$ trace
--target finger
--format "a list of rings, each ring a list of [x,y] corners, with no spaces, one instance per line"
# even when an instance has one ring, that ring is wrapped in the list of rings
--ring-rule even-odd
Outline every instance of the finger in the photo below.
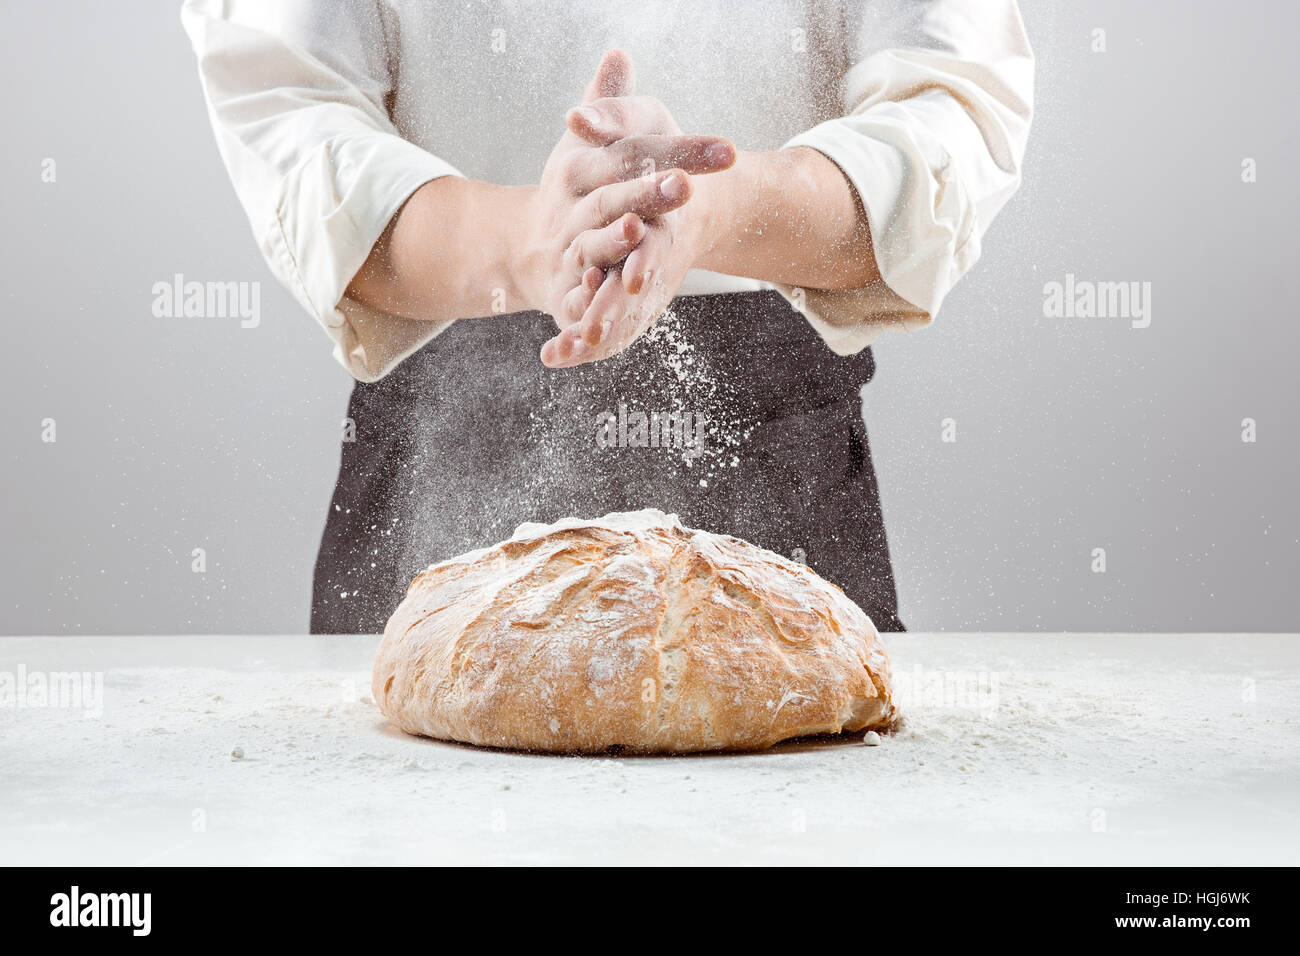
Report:
[[[584,322],[577,322],[563,329],[543,345],[540,355],[543,364],[553,368],[569,367],[606,357],[614,352],[606,348],[593,349],[583,337]],[[616,277],[606,276],[605,285],[620,286],[620,280]]]
[[[579,363],[586,350],[586,344],[576,330],[578,326],[574,325],[564,330],[543,344],[540,354],[541,361],[548,367],[555,368],[569,367]]]
[[[653,277],[659,266],[659,244],[643,242],[631,251],[623,265],[622,278],[624,287],[629,294],[634,296],[639,295],[653,282]]]
[[[625,138],[603,149],[588,151],[580,166],[575,165],[570,187],[578,194],[588,193],[604,185],[655,173],[660,170],[678,168],[690,174],[706,174],[724,170],[733,165],[736,159],[736,149],[728,139],[714,136],[681,135],[673,136],[656,134]]]
[[[639,217],[632,213],[628,213],[603,228],[584,231],[575,238],[565,253],[566,263],[577,273],[590,266],[598,267],[602,270],[623,260],[641,242],[647,228]]]
[[[641,295],[652,282],[654,277],[663,264],[663,258],[672,247],[672,233],[661,218],[646,223],[646,235],[621,265],[622,279],[624,287],[631,296]]]
[[[598,358],[605,357],[603,353],[594,354],[583,334],[583,322],[576,321],[563,329],[543,345],[540,355],[543,364],[553,368],[568,367]],[[603,275],[598,269],[593,269],[583,276],[583,285],[593,286],[593,302],[606,290],[612,288],[616,290],[621,287],[620,271],[616,268]],[[596,273],[595,282],[591,282],[591,273]],[[590,302],[585,313],[590,314]]]
[[[608,273],[582,321],[564,329],[543,346],[541,355],[543,363],[552,367],[569,367],[610,357],[629,345],[642,330],[638,325],[639,312],[623,290],[619,270],[615,268]]]
[[[575,235],[585,230],[603,227],[630,212],[643,219],[651,219],[680,207],[689,200],[692,190],[689,178],[682,170],[669,170],[668,172],[603,186],[589,193],[575,208],[573,214],[577,226],[570,234]]]
[[[621,268],[609,272],[576,329],[586,344],[586,351],[597,356],[616,352],[631,324],[630,314],[635,312],[635,303],[630,302],[623,286]]]
[[[555,319],[562,330],[580,321],[590,305],[594,297],[604,280],[605,274],[600,268],[592,267],[585,272],[578,286],[566,293],[562,300]]]
[[[584,92],[583,101],[588,102],[603,98],[627,96],[632,95],[635,85],[635,73],[630,56],[622,50],[612,49],[605,52],[598,66],[595,76]]]
[[[629,135],[638,134],[675,134],[679,132],[667,110],[657,98],[646,96],[624,96],[595,99],[569,111],[565,118],[569,130],[592,145],[608,145]]]

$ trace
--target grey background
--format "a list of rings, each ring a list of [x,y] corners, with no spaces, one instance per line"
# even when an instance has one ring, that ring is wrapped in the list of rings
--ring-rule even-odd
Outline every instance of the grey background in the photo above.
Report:
[[[879,372],[864,400],[907,623],[916,630],[1300,630],[1295,355],[1300,342],[1291,282],[1296,269],[1297,131],[1293,43],[1300,11],[1286,2],[1029,2],[1021,4],[1039,62],[1037,112],[1023,188],[988,234],[983,259],[955,290],[932,328],[878,343]],[[349,377],[331,358],[327,338],[265,270],[219,160],[204,112],[192,55],[173,2],[6,4],[0,14],[7,54],[0,62],[5,117],[3,274],[6,327],[0,429],[6,461],[0,519],[0,629],[3,633],[298,632],[306,629],[311,567],[334,475]],[[1153,283],[1153,324],[1138,331],[1123,320],[1043,319],[1043,285],[1070,272],[1082,279]],[[194,280],[261,280],[261,327],[245,331],[235,319],[154,319],[151,286],[179,272]],[[1241,443],[1242,418],[1258,420],[1258,443]],[[208,573],[190,572],[192,548],[207,549]],[[1242,158],[1258,161],[1258,183],[1241,183]],[[57,420],[58,442],[41,443],[41,419]],[[941,420],[957,420],[957,443],[940,442]],[[1089,570],[1094,547],[1107,549],[1107,573]],[[1107,53],[1091,52],[1091,30],[1106,29]],[[43,159],[57,161],[57,183],[41,182]]]

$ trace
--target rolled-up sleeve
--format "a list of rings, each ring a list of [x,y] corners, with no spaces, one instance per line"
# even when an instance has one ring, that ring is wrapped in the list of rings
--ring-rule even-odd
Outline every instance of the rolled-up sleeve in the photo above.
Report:
[[[780,286],[838,354],[849,354],[868,346],[884,328],[915,328],[929,323],[956,282],[978,259],[985,230],[1019,185],[1031,116],[1033,85],[1033,57],[1015,0],[889,0],[859,7],[851,20],[852,65],[845,80],[845,115],[819,124],[785,144],[814,148],[837,164],[855,188],[867,216],[881,282],[865,289],[825,291]]]
[[[201,81],[220,153],[270,269],[332,336],[337,359],[359,380],[375,380],[446,326],[379,313],[347,298],[347,287],[396,212],[418,187],[443,175],[459,175],[451,165],[399,136],[384,106],[392,87],[386,22],[374,2],[311,3],[300,0],[186,0],[181,17],[197,56]]]

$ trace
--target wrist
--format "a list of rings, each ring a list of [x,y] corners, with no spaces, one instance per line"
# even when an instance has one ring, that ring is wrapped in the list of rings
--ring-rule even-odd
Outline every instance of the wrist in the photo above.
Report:
[[[691,201],[700,200],[698,232],[695,265],[699,268],[728,274],[743,275],[747,260],[744,247],[762,233],[762,222],[758,217],[761,204],[762,172],[761,164],[764,154],[738,150],[736,161],[729,169],[716,173],[694,177],[700,191]]]
[[[718,248],[725,231],[724,218],[730,205],[726,198],[729,183],[723,179],[731,174],[731,170],[692,177],[693,192],[683,211],[687,213],[687,233],[686,240],[692,268],[713,269],[718,259]]]
[[[497,270],[506,300],[506,311],[511,312],[541,309],[541,298],[535,291],[544,265],[542,251],[537,239],[537,215],[538,187],[530,186],[509,187],[510,199],[497,221],[501,232],[498,247],[502,252],[502,259]]]

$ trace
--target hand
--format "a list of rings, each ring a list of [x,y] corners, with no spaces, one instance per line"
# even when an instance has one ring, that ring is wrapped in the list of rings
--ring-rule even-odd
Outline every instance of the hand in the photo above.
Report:
[[[655,321],[673,299],[686,274],[703,249],[708,210],[697,199],[642,222],[644,235],[623,261],[601,277],[590,271],[566,298],[562,315],[556,316],[562,331],[542,346],[542,363],[554,367],[567,367],[608,357],[627,347]],[[568,130],[585,142],[617,156],[619,164],[629,170],[640,168],[652,177],[661,156],[660,141],[714,140],[706,149],[707,173],[727,169],[735,162],[736,151],[728,141],[710,137],[684,137],[668,110],[656,98],[631,96],[633,84],[629,65],[621,95],[590,98],[567,116]]]
[[[643,132],[625,144],[592,146],[571,131],[565,132],[548,160],[538,186],[533,189],[523,211],[514,283],[526,306],[550,313],[561,326],[572,325],[584,314],[606,280],[606,271],[631,255],[648,234],[647,223],[688,203],[692,188],[688,174],[709,172],[734,162],[734,149],[724,138],[704,136],[683,136],[674,126],[671,134],[643,124]],[[631,92],[633,81],[630,60],[618,50],[606,53],[583,99],[589,103],[607,102]]]

